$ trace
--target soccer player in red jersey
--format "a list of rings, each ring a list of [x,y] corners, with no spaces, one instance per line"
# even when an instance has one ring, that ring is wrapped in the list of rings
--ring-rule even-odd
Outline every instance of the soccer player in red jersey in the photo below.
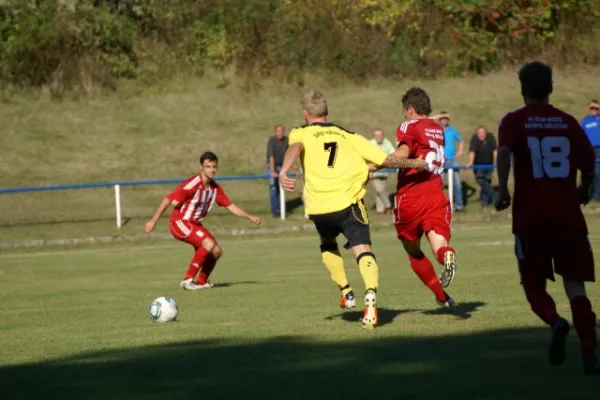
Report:
[[[149,233],[154,229],[161,216],[172,203],[175,207],[170,218],[170,231],[174,238],[194,246],[195,252],[183,281],[179,285],[186,290],[195,290],[209,288],[213,286],[208,279],[223,251],[217,241],[208,229],[202,225],[202,221],[215,203],[237,216],[245,218],[258,225],[261,221],[258,217],[248,214],[238,206],[230,201],[222,189],[213,179],[217,174],[218,158],[213,152],[204,152],[200,158],[201,172],[187,179],[181,184],[162,201],[151,220],[145,224],[145,231]],[[198,280],[194,280],[198,273]]]
[[[580,206],[591,200],[595,165],[595,152],[575,117],[549,104],[549,97],[553,90],[552,69],[539,61],[522,66],[519,76],[525,106],[510,112],[500,121],[497,165],[499,182],[499,196],[495,206],[498,211],[508,208],[512,202],[508,187],[512,153],[514,165],[514,177],[513,232],[515,236],[515,250],[522,283],[526,297],[534,313],[552,329],[552,335],[549,350],[549,362],[554,365],[563,364],[565,357],[565,339],[570,329],[569,322],[558,314],[554,301],[546,290],[547,279],[554,281],[554,272],[562,276],[566,293],[570,301],[574,326],[580,340],[585,374],[600,374],[600,367],[595,356],[596,340],[596,317],[586,293],[584,282],[593,282],[595,278],[593,254],[588,238],[587,225]],[[577,171],[581,171],[581,185],[577,187]]]
[[[452,213],[448,198],[443,191],[443,182],[441,176],[445,159],[444,154],[444,135],[442,127],[429,117],[431,110],[431,103],[428,95],[422,88],[410,88],[402,98],[404,113],[408,121],[401,123],[397,130],[397,149],[394,156],[413,159],[423,157],[427,161],[428,169],[420,172],[414,169],[403,169],[398,171],[397,190],[395,197],[394,222],[398,237],[407,253],[413,270],[421,280],[434,294],[437,304],[448,307],[456,303],[444,290],[453,280],[456,269],[456,257],[454,249],[449,247]],[[439,281],[431,262],[421,250],[421,239],[424,234],[427,238],[437,261],[445,267]]]

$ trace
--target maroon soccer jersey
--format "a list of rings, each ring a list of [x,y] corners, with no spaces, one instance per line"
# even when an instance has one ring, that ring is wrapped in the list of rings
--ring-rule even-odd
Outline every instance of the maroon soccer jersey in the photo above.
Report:
[[[577,187],[577,171],[592,172],[595,167],[595,153],[586,135],[574,117],[550,105],[542,104],[531,104],[508,113],[499,123],[499,147],[507,146],[513,154],[514,170],[513,233],[519,236],[535,236],[566,237],[581,234],[587,234],[587,227],[580,205],[580,199]]]
[[[205,185],[202,180],[201,175],[196,175],[187,179],[166,197],[176,206],[171,215],[171,220],[177,219],[196,223],[200,223],[212,207],[215,202],[220,206],[225,207],[229,206],[231,202],[226,195],[221,187],[216,183],[211,181],[209,184]]]
[[[409,158],[415,159],[421,156],[428,162],[428,169],[420,172],[415,169],[402,169],[398,171],[397,186],[397,193],[402,194],[412,188],[421,191],[439,191],[443,190],[443,182],[440,175],[443,170],[443,166],[445,161],[444,146],[444,134],[442,128],[433,119],[422,119],[403,122],[396,130],[397,148],[404,144],[408,146],[410,150]]]

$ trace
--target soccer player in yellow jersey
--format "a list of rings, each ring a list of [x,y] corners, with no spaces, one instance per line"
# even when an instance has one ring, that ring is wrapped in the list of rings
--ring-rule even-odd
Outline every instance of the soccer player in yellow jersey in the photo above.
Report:
[[[300,157],[305,178],[304,190],[306,211],[320,235],[322,259],[329,271],[332,279],[339,286],[342,296],[338,306],[346,310],[357,306],[353,291],[347,279],[342,258],[337,245],[337,237],[341,232],[349,242],[343,247],[351,248],[357,262],[366,287],[364,316],[362,322],[363,328],[372,329],[377,326],[378,320],[376,295],[378,284],[378,266],[371,248],[369,222],[363,199],[365,192],[364,185],[369,177],[369,164],[387,168],[415,168],[422,171],[427,167],[423,159],[405,159],[386,154],[363,137],[326,121],[328,110],[324,95],[320,92],[312,91],[305,94],[301,102],[303,107],[306,125],[293,129],[289,136],[289,144],[279,176],[282,187],[289,192],[295,188],[295,179],[288,177],[288,172],[296,160]]]

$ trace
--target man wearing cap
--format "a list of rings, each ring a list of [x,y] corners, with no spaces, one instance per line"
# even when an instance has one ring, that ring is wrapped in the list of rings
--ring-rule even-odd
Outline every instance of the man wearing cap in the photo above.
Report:
[[[582,119],[581,125],[590,141],[592,146],[595,150],[596,158],[600,158],[600,103],[595,98],[589,102],[588,106],[589,114]],[[600,164],[597,163],[596,166],[594,187],[595,185],[594,194],[594,201],[600,201]]]
[[[457,158],[463,154],[464,147],[464,143],[460,134],[453,126],[449,124],[450,118],[450,113],[443,111],[434,117],[438,122],[444,131],[444,140],[445,162],[444,169],[448,172],[448,168],[452,167],[457,165]],[[462,211],[464,208],[462,185],[459,170],[454,170],[453,182],[454,204],[454,211]],[[456,152],[455,143],[458,143],[458,150]]]

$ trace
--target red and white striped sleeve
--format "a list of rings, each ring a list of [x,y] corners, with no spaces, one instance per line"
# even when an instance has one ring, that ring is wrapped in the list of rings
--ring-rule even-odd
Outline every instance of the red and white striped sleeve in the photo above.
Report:
[[[218,205],[222,207],[227,207],[232,204],[232,203],[225,193],[221,186],[218,186],[216,190],[216,198],[215,200]]]
[[[167,197],[171,202],[176,207],[180,205],[185,202],[185,200],[192,196],[195,192],[197,188],[201,181],[200,175],[196,175],[187,179],[168,195]]]

